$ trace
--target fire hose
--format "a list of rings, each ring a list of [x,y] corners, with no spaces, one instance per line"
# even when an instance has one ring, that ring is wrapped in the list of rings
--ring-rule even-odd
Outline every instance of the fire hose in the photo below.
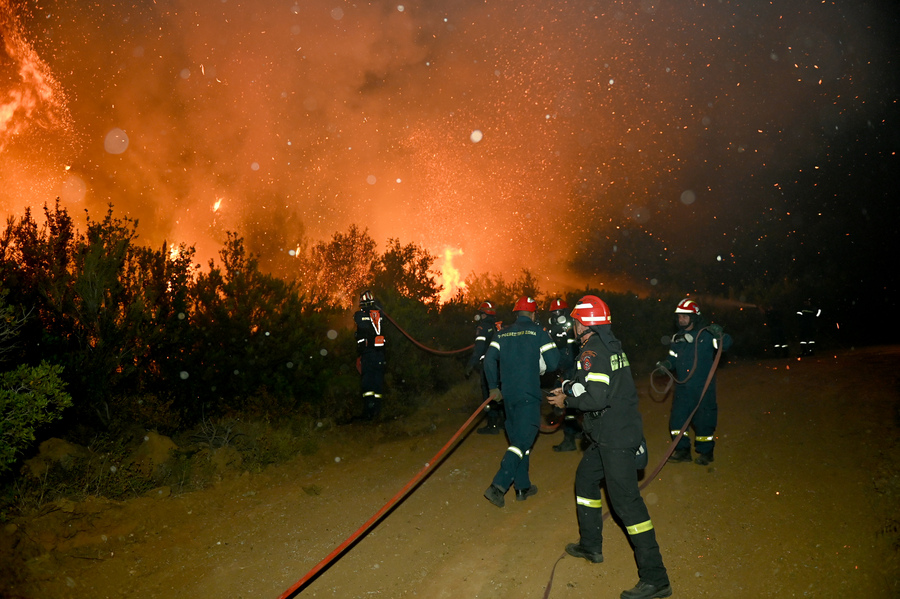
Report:
[[[278,599],[286,599],[292,596],[312,580],[324,569],[377,523],[381,518],[418,485],[421,480],[435,467],[439,464],[458,438],[481,413],[490,400],[485,400],[432,459],[393,497],[355,532],[344,541],[297,582],[280,595]],[[382,311],[385,317],[405,336],[417,346],[426,351],[439,355],[451,355],[471,350],[473,345],[457,350],[444,351],[428,347],[419,342],[410,335],[389,315]]]
[[[344,541],[297,582],[280,595],[278,599],[287,599],[291,597],[309,582],[344,551],[354,543],[383,517],[390,510],[400,501],[436,466],[442,461],[447,452],[459,437],[483,410],[489,400],[485,400],[483,404],[472,414],[460,428],[428,463],[393,497],[355,532]]]
[[[387,319],[406,337],[414,344],[418,347],[433,354],[442,355],[452,355],[471,350],[474,346],[474,344],[468,346],[457,350],[437,350],[424,345],[415,339],[401,327],[397,323],[391,316],[382,310],[382,312]]]

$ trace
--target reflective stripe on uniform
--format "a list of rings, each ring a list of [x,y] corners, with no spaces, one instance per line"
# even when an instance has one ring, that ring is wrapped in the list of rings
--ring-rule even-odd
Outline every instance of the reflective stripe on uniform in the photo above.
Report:
[[[592,372],[587,374],[586,381],[595,382],[599,382],[604,384],[609,385],[610,379],[609,375],[607,374],[596,372]]]
[[[695,439],[696,442],[710,442],[714,440],[714,435],[709,435],[711,436],[696,436]]]
[[[627,526],[626,529],[629,535],[634,535],[649,531],[653,529],[652,520],[647,520],[647,521],[637,524],[631,526]]]
[[[592,499],[579,496],[576,496],[576,504],[579,505],[592,508],[601,509],[602,507],[602,499]]]
[[[673,357],[677,357],[677,353],[673,350],[670,350],[669,353],[669,355]]]
[[[495,341],[490,342],[490,346],[496,348],[499,352],[500,348],[499,342]]]
[[[541,346],[540,351],[542,353],[556,348],[556,344],[554,342],[550,342]]]
[[[681,429],[670,430],[670,435],[673,437],[677,436],[681,431],[679,430]]]
[[[514,446],[509,446],[506,450],[515,454],[520,458],[524,457],[522,451],[518,448]]]

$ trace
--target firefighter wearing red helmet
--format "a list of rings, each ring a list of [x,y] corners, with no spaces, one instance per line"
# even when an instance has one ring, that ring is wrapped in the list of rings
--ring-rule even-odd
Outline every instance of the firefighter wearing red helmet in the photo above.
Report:
[[[647,466],[641,414],[638,409],[638,396],[628,359],[622,349],[622,343],[612,334],[610,308],[598,296],[586,295],[580,299],[571,314],[574,320],[575,333],[581,342],[581,351],[577,359],[575,377],[548,396],[549,403],[557,407],[571,407],[583,413],[584,436],[589,443],[578,466],[575,477],[576,511],[580,536],[579,542],[566,545],[566,553],[596,563],[602,562],[602,531],[603,525],[601,483],[605,479],[611,508],[626,527],[633,549],[639,577],[638,585],[621,593],[621,599],[652,599],[672,596],[672,589],[660,552],[653,525],[639,489],[637,471]]]
[[[707,465],[714,460],[715,436],[717,417],[716,382],[714,373],[704,394],[704,388],[718,350],[727,351],[732,346],[732,337],[718,324],[705,325],[698,303],[688,297],[678,303],[675,310],[678,331],[669,339],[665,340],[669,347],[669,357],[657,365],[672,372],[676,380],[669,423],[672,440],[676,438],[699,402],[700,406],[689,423],[694,432],[694,448],[697,453],[696,464]],[[688,462],[692,461],[690,436],[685,432],[668,460],[672,462]]]
[[[375,301],[374,296],[371,291],[367,290],[360,294],[360,308],[355,314],[357,348],[360,361],[361,387],[363,406],[362,418],[366,420],[375,420],[380,414],[383,393],[383,385],[386,363],[385,351],[386,341],[383,329],[384,322],[382,313]]]
[[[470,377],[473,371],[478,371],[481,382],[482,401],[488,398],[490,390],[484,373],[483,364],[484,356],[494,336],[499,329],[501,324],[496,318],[496,308],[491,300],[485,300],[479,307],[478,313],[475,315],[476,327],[475,339],[472,353],[467,364],[465,372],[466,378]],[[487,415],[485,426],[475,431],[480,434],[500,434],[505,420],[502,403],[491,400],[485,408]]]
[[[558,380],[568,380],[574,378],[575,366],[575,359],[578,353],[578,344],[574,334],[574,321],[569,313],[569,306],[563,298],[556,298],[551,303],[549,309],[550,315],[547,321],[547,330],[560,352],[560,361],[558,367]],[[582,431],[575,410],[557,410],[563,418],[562,428],[563,432],[563,441],[552,447],[555,452],[576,451],[576,438]]]
[[[546,331],[535,321],[536,303],[531,297],[523,296],[515,303],[516,322],[500,330],[491,342],[485,356],[484,367],[491,398],[504,403],[506,417],[505,428],[510,442],[496,475],[484,495],[494,506],[503,507],[505,503],[504,496],[512,484],[516,491],[516,500],[524,500],[538,492],[529,477],[529,455],[540,428],[542,394],[540,380],[542,373],[557,369],[560,353]]]

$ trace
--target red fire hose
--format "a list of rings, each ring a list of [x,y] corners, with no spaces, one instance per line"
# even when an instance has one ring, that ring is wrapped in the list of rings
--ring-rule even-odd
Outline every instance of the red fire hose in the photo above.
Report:
[[[364,534],[413,489],[443,458],[454,443],[482,411],[487,404],[489,400],[488,399],[472,414],[460,428],[440,450],[404,487],[354,533],[344,541],[303,577],[280,595],[278,599],[286,599],[291,597],[309,582],[320,572],[333,561],[346,549]]]

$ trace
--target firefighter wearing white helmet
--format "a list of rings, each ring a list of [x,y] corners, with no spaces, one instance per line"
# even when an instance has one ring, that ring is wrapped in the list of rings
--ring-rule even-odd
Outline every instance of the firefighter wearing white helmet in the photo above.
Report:
[[[495,305],[489,300],[485,300],[479,307],[478,312],[475,316],[476,326],[475,340],[473,346],[473,350],[468,361],[464,375],[469,378],[473,372],[477,371],[481,382],[482,396],[482,401],[488,398],[490,390],[484,372],[483,364],[484,356],[494,336],[499,329],[501,323],[497,321]],[[505,420],[502,403],[491,400],[485,408],[487,414],[486,425],[475,431],[480,434],[500,434]]]
[[[362,418],[366,420],[374,420],[380,415],[383,393],[383,385],[386,363],[385,353],[386,341],[383,329],[384,322],[382,313],[376,304],[374,296],[371,291],[367,290],[360,294],[360,308],[355,314],[357,348],[359,357],[363,406]]]
[[[564,382],[563,387],[548,396],[549,403],[557,407],[572,407],[583,413],[584,436],[589,443],[578,466],[575,477],[576,511],[580,536],[579,542],[566,545],[566,553],[596,563],[602,562],[602,531],[603,525],[601,483],[605,479],[611,508],[622,521],[628,532],[638,570],[639,580],[635,587],[621,593],[621,599],[652,599],[672,596],[672,588],[663,562],[650,516],[639,490],[637,471],[647,466],[641,416],[638,407],[638,397],[630,366],[621,344],[612,333],[610,310],[598,296],[586,295],[580,299],[572,312],[576,336],[581,340],[581,351],[577,359],[575,378]]]
[[[716,324],[706,326],[697,303],[688,297],[678,303],[675,310],[678,331],[666,342],[669,346],[669,357],[657,365],[672,372],[676,380],[669,423],[672,440],[676,438],[699,402],[701,403],[690,423],[694,433],[694,448],[697,453],[696,464],[707,465],[714,460],[715,434],[717,419],[716,382],[714,374],[701,400],[701,396],[718,350],[727,351],[732,345],[732,337]],[[672,462],[688,462],[692,461],[690,436],[685,432],[668,460]]]
[[[505,426],[509,443],[494,479],[483,495],[495,506],[504,507],[504,497],[510,486],[514,486],[517,500],[524,500],[538,492],[529,477],[529,455],[540,429],[542,395],[540,380],[542,373],[556,370],[559,359],[559,351],[547,332],[535,321],[536,303],[531,297],[523,296],[515,303],[516,322],[500,330],[491,342],[484,359],[485,374],[490,388],[490,398],[504,403],[506,419]]]

